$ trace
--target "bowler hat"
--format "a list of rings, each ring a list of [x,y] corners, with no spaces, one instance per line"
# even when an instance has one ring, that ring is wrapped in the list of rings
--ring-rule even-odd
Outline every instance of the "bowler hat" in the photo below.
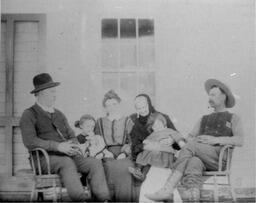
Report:
[[[216,79],[208,79],[205,83],[205,88],[208,94],[209,92],[210,91],[212,87],[216,86],[223,90],[226,95],[227,99],[226,97],[226,107],[228,108],[232,108],[235,104],[235,98],[228,86]]]
[[[57,82],[53,82],[52,78],[51,77],[48,73],[43,73],[36,75],[33,79],[34,90],[33,90],[29,93],[33,94],[42,90],[53,87],[57,86],[61,83]]]

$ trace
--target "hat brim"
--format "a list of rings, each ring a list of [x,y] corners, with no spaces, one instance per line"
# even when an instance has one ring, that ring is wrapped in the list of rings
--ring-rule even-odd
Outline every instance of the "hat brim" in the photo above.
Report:
[[[51,88],[56,86],[60,85],[60,82],[49,82],[51,83],[47,83],[36,88],[29,93],[33,94],[36,93],[45,89]]]
[[[220,87],[225,93],[227,97],[226,106],[228,108],[232,108],[235,104],[235,98],[231,91],[228,87],[228,86],[218,80],[214,79],[208,79],[205,83],[205,89],[208,94],[209,94],[210,89],[214,86]]]

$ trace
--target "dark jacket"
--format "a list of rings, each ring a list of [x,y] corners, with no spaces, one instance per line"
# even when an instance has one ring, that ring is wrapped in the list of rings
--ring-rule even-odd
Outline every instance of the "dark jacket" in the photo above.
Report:
[[[150,133],[147,128],[149,127],[146,125],[142,125],[139,121],[137,117],[137,114],[132,114],[130,117],[134,124],[133,128],[130,134],[131,138],[132,146],[131,144],[132,158],[135,161],[138,154],[143,151],[143,140],[145,140],[147,136],[148,137]],[[170,128],[176,130],[175,126],[173,124],[170,119],[168,115],[161,113],[165,118],[167,122],[167,128]],[[179,149],[177,143],[173,143],[175,144],[173,145],[175,149]]]
[[[72,140],[77,141],[74,131],[70,127],[68,123],[66,118],[62,112],[56,109],[54,113],[51,114],[43,110],[39,105],[36,104],[29,108],[24,111],[20,120],[20,124],[21,132],[24,144],[29,150],[33,149],[37,147],[41,147],[47,151],[58,151],[57,148],[58,144],[61,142],[72,139]]]

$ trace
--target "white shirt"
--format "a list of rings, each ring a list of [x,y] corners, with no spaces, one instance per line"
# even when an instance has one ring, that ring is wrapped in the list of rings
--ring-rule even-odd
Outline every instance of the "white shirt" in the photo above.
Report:
[[[45,111],[50,113],[54,113],[55,112],[54,107],[47,107],[41,104],[37,101],[36,103]]]

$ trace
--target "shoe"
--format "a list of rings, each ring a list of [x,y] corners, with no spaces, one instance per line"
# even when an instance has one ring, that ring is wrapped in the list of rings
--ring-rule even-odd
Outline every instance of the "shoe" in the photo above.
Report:
[[[138,180],[143,181],[145,180],[145,175],[143,174],[139,168],[128,167],[128,170],[133,176],[135,178]]]
[[[173,193],[170,193],[167,189],[163,188],[158,191],[152,194],[145,194],[144,196],[149,199],[156,202],[173,202]]]

